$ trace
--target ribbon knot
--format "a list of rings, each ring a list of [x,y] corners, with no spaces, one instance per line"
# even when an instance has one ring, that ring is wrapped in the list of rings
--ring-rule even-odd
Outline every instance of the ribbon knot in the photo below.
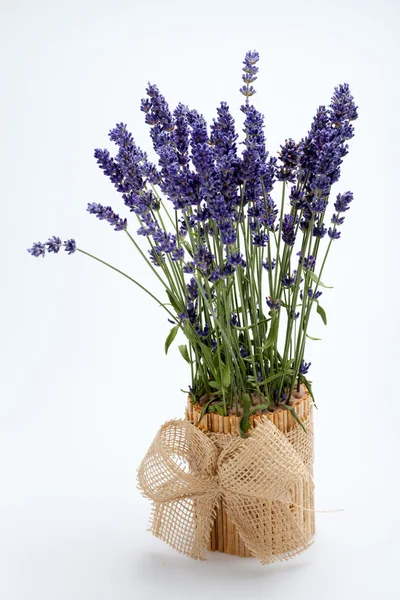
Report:
[[[205,550],[221,499],[239,534],[252,554],[264,564],[296,554],[310,545],[310,541],[297,515],[293,502],[293,490],[299,485],[311,491],[313,484],[309,465],[306,459],[312,451],[312,432],[305,433],[298,425],[289,435],[283,435],[269,419],[264,419],[246,439],[227,434],[205,434],[187,420],[173,420],[166,423],[160,428],[138,470],[138,484],[144,496],[153,501],[153,509],[150,526],[152,533],[166,542],[175,549],[193,558],[205,559]],[[304,441],[296,445],[303,450],[297,451],[293,439],[301,436]]]

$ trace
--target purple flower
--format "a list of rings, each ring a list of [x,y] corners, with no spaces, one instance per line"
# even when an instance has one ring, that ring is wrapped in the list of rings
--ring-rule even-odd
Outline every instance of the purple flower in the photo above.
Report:
[[[313,271],[315,267],[316,261],[316,259],[311,255],[307,258],[306,256],[304,259],[303,263],[303,267],[305,271]],[[300,256],[299,263],[301,260],[301,251],[300,254],[299,252]]]
[[[163,253],[158,251],[154,248],[153,248],[147,252],[149,252],[151,262],[156,266],[161,266],[161,264],[165,262],[165,258]]]
[[[301,374],[303,375],[307,374],[311,365],[311,362],[307,363],[306,363],[303,358],[299,371],[300,376]]]
[[[32,256],[37,257],[41,256],[44,257],[46,252],[45,245],[40,242],[37,242],[33,244],[32,248],[31,248],[27,250]]]
[[[357,107],[355,106],[354,99],[350,92],[349,85],[345,83],[335,87],[331,101],[330,108],[330,118],[332,123],[337,127],[342,126],[345,122],[354,120],[358,118]]]
[[[353,200],[353,193],[349,191],[348,191],[343,194],[338,194],[337,197],[335,204],[334,202],[334,207],[336,211],[336,212],[341,213],[346,211],[350,208],[349,205]]]
[[[295,206],[296,210],[303,210],[307,204],[304,198],[305,195],[304,192],[299,189],[296,188],[296,186],[292,186],[291,191],[289,197],[291,206]]]
[[[278,155],[282,165],[276,169],[276,179],[283,182],[287,181],[292,183],[294,180],[300,156],[298,144],[295,143],[293,139],[285,140],[285,145],[281,145],[281,150]]]
[[[235,252],[228,252],[226,255],[227,262],[232,265],[236,267],[239,266],[246,267],[246,262],[243,258],[243,256],[239,250]]]
[[[258,234],[254,234],[252,237],[252,242],[254,246],[262,247],[266,246],[269,240],[268,234],[264,233],[260,233]]]
[[[282,278],[282,285],[286,288],[291,288],[293,285],[295,281],[295,276],[296,272],[294,272],[294,276],[290,276],[290,274],[285,274]]]
[[[62,245],[62,242],[60,238],[56,236],[51,237],[46,243],[47,248],[49,252],[58,253]]]
[[[232,221],[228,220],[224,220],[218,224],[218,228],[221,235],[221,240],[224,245],[230,245],[235,244],[237,240],[237,236],[232,224]]]
[[[281,306],[281,302],[280,299],[274,300],[273,300],[270,296],[266,298],[266,301],[268,306],[271,310],[276,311],[280,310]]]
[[[165,233],[163,230],[159,229],[154,233],[153,237],[154,241],[158,244],[155,247],[158,252],[173,253],[176,249],[176,236],[169,233]]]
[[[307,292],[308,297],[316,300],[321,296],[323,292],[322,291],[318,291],[314,292],[312,288],[310,287]],[[300,298],[302,301],[303,297],[303,292],[301,289],[300,294]]]
[[[197,299],[198,297],[198,286],[196,280],[193,278],[191,278],[189,283],[187,284],[186,285],[187,294],[189,299],[193,301]]]
[[[209,335],[210,329],[209,331],[209,326],[207,325],[206,324],[204,328],[202,328],[197,324],[195,328],[196,329],[196,333],[201,337],[206,337]]]
[[[171,257],[173,261],[179,261],[183,259],[184,257],[184,248],[182,247],[180,247],[173,250],[172,253]]]
[[[210,252],[206,246],[198,245],[196,251],[193,256],[193,261],[195,265],[205,276],[211,268],[214,257],[214,255]]]
[[[150,213],[142,214],[141,218],[143,225],[137,230],[137,234],[145,236],[154,235],[159,228],[158,222],[154,219]]]
[[[265,148],[264,121],[263,115],[256,110],[254,106],[249,105],[245,105],[240,108],[245,113],[244,132],[246,137],[243,143],[245,147],[242,157],[239,173],[240,179],[246,183],[244,197],[244,203],[253,202],[262,197],[263,193],[269,193],[273,187],[274,169],[274,165],[267,163],[268,153]]]
[[[122,192],[124,191],[123,182],[124,177],[122,172],[120,168],[112,157],[107,149],[103,149],[97,148],[94,152],[94,156],[96,159],[99,166],[103,171],[106,176],[110,178],[111,182],[114,184],[118,191]]]
[[[278,400],[278,393],[279,395],[278,389],[274,389],[273,392],[273,399],[275,404],[282,404],[286,402],[288,398],[288,394],[286,393],[284,393]]]
[[[186,167],[189,162],[189,126],[187,116],[188,108],[181,103],[179,103],[173,114],[175,119],[175,127],[172,135],[176,151],[178,164],[182,167]]]
[[[109,137],[119,148],[116,157],[112,158],[108,150],[96,149],[94,155],[99,166],[110,179],[117,189],[122,195],[136,193],[144,188],[147,177],[153,185],[159,182],[159,176],[155,167],[148,161],[146,153],[141,150],[135,143],[125,124],[119,123],[109,133]]]
[[[47,244],[48,252],[58,253],[62,245],[69,254],[74,253],[77,249],[75,240],[71,239],[62,243],[59,237],[53,236],[44,244],[40,242],[34,243],[32,247],[28,251],[31,255],[37,257],[41,256],[45,257],[46,247]]]
[[[267,271],[271,270],[271,271],[275,268],[276,262],[276,260],[272,258],[271,263],[267,260],[263,261],[262,265]]]
[[[323,223],[320,225],[315,224],[313,230],[313,236],[314,236],[321,239],[326,235],[327,231],[327,229]]]
[[[160,207],[160,203],[159,202],[154,195],[152,191],[141,191],[141,193],[137,194],[133,192],[123,195],[124,203],[131,211],[141,216],[142,220],[144,219],[144,215],[151,211],[158,211]]]
[[[248,98],[255,94],[255,90],[251,84],[257,79],[256,75],[258,71],[258,67],[256,65],[259,59],[259,54],[255,51],[248,51],[245,56],[243,63],[244,67],[242,69],[244,73],[242,76],[242,80],[246,84],[240,88],[240,92],[246,97],[246,104],[248,104]]]
[[[337,225],[338,226],[342,225],[345,219],[345,217],[339,217],[338,214],[334,214],[332,217],[331,221],[332,223]]]
[[[77,248],[76,243],[74,239],[69,239],[63,243],[66,252],[70,255],[76,252]]]
[[[208,279],[210,282],[214,283],[219,280],[223,278],[223,271],[219,265],[217,265],[213,271]]]
[[[184,312],[179,313],[179,318],[183,321],[188,320],[190,323],[195,324],[197,323],[197,316],[195,304],[191,301],[189,299],[186,309],[186,311]]]
[[[232,313],[230,321],[230,325],[233,326],[240,326],[237,314],[236,313]]]
[[[341,232],[338,231],[334,228],[329,227],[328,231],[328,235],[332,240],[337,239],[339,239],[341,235]]]
[[[88,203],[87,210],[90,214],[94,214],[99,220],[106,220],[109,224],[113,226],[115,231],[120,231],[126,229],[127,225],[127,220],[120,217],[113,211],[111,207],[104,207],[103,205],[96,203]]]
[[[145,114],[145,122],[151,126],[151,130],[150,135],[152,139],[154,149],[158,154],[161,148],[169,142],[171,138],[171,132],[174,128],[174,121],[165,98],[160,92],[157,86],[149,83],[146,91],[149,98],[141,100],[141,109]]]
[[[310,222],[312,218],[312,214],[309,208],[309,207],[307,202],[305,206],[302,213],[303,217],[300,222],[300,229],[303,231],[308,230]]]
[[[226,263],[225,264],[223,270],[223,277],[226,278],[234,274],[236,270],[236,269],[232,264]]]
[[[226,205],[226,210],[228,214],[232,214],[231,212],[234,207],[239,204],[238,185],[237,173],[239,165],[236,143],[238,136],[235,130],[235,122],[229,111],[228,103],[222,102],[220,106],[217,110],[218,117],[211,126],[210,142],[213,147],[215,163],[219,171],[219,177],[220,191]]]
[[[288,214],[284,216],[282,222],[282,239],[284,243],[290,246],[294,245],[296,237],[295,230],[295,219],[293,215]]]
[[[241,345],[239,349],[240,356],[243,358],[249,355],[248,354],[248,353],[245,348]]]
[[[312,288],[309,288],[308,291],[308,295],[310,298],[314,298],[316,300],[321,296],[323,292],[321,291],[319,291],[313,292]]]
[[[195,272],[194,271],[195,266],[193,262],[187,262],[183,267],[183,272],[187,274],[191,274]]]
[[[302,170],[307,177],[307,191],[319,190],[322,196],[328,196],[332,184],[339,180],[340,174],[340,166],[349,149],[345,141],[354,136],[353,127],[350,122],[357,117],[357,108],[354,103],[347,84],[343,84],[335,89],[329,109],[323,106],[319,107],[307,136],[300,142],[300,165]]]
[[[309,208],[312,213],[324,213],[327,205],[327,201],[322,198],[318,198],[313,200],[313,201],[309,203]]]

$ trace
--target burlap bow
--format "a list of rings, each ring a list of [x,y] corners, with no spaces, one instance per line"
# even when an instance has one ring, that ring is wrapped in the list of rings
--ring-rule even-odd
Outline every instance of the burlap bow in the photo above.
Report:
[[[190,557],[203,559],[218,505],[221,499],[239,534],[253,555],[264,564],[295,555],[310,545],[302,523],[293,504],[292,493],[297,484],[311,490],[312,480],[305,458],[310,441],[300,444],[305,451],[296,452],[293,435],[307,439],[307,435],[298,425],[290,434],[290,440],[270,420],[264,419],[245,440],[237,436],[218,434],[205,434],[187,420],[171,420],[161,427],[145,456],[138,470],[138,484],[144,496],[152,500],[154,504],[149,530],[174,548]]]

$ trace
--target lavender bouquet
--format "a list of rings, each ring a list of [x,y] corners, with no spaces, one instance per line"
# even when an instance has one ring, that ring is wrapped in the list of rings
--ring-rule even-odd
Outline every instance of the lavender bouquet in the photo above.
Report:
[[[132,214],[132,226],[109,206],[93,203],[88,204],[87,211],[127,236],[165,291],[166,296],[161,298],[124,272],[77,246],[74,239],[63,241],[55,235],[45,243],[36,242],[28,251],[35,257],[58,252],[63,247],[68,254],[81,253],[102,263],[127,278],[152,298],[166,313],[172,327],[165,341],[166,353],[180,330],[187,341],[179,346],[180,353],[189,366],[191,381],[188,392],[191,401],[202,406],[202,414],[240,415],[240,433],[246,435],[252,414],[286,408],[298,419],[290,401],[293,390],[304,384],[312,394],[305,352],[311,314],[316,311],[326,325],[327,319],[320,301],[323,272],[332,243],[340,238],[345,213],[353,199],[352,192],[339,193],[330,208],[329,201],[332,185],[339,180],[341,163],[348,150],[347,141],[354,136],[352,121],[357,118],[357,109],[347,84],[336,86],[329,107],[319,106],[307,135],[299,143],[290,138],[281,146],[277,157],[270,156],[266,149],[263,116],[252,103],[259,55],[253,50],[245,55],[240,93],[245,97],[241,109],[244,115],[243,139],[239,144],[234,122],[226,102],[221,102],[210,129],[200,113],[180,103],[172,113],[163,95],[150,83],[141,105],[159,165],[152,164],[144,151],[139,148],[123,123],[119,123],[108,135],[118,148],[114,158],[107,149],[96,149],[94,154],[99,166],[121,195],[124,205]],[[274,186],[280,188],[275,201],[272,194]],[[131,232],[135,225],[137,238]]]

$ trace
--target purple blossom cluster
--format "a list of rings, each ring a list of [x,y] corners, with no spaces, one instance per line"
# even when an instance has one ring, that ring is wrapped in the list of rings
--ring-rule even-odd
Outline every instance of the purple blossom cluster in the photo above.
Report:
[[[353,201],[353,196],[352,192],[348,191],[343,194],[338,194],[335,203],[334,202],[335,213],[332,217],[331,221],[334,225],[334,227],[329,227],[328,234],[331,239],[339,239],[341,235],[341,231],[337,231],[337,227],[342,225],[346,217],[340,215],[345,212],[350,208],[349,204]]]

